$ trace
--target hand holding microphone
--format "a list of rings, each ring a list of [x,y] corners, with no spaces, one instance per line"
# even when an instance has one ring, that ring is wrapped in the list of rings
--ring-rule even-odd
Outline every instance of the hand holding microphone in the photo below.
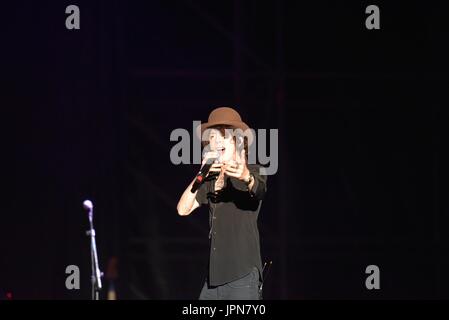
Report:
[[[204,154],[204,158],[202,162],[202,166],[200,170],[197,174],[191,189],[191,192],[194,193],[204,181],[204,180],[208,175],[210,171],[216,171],[221,165],[215,162],[219,159],[219,153],[215,151],[211,152],[207,152]]]
[[[214,152],[210,152],[211,154],[211,158],[206,158],[203,160],[203,164],[207,161],[212,161],[212,163],[210,167],[209,172],[221,172],[223,169],[224,163],[221,162],[219,155],[215,155],[218,153]]]
[[[223,165],[220,161],[220,156],[218,152],[216,151],[208,151],[210,152],[205,152],[204,155],[200,172],[204,172],[204,179],[208,176],[210,172],[219,172],[221,169]]]

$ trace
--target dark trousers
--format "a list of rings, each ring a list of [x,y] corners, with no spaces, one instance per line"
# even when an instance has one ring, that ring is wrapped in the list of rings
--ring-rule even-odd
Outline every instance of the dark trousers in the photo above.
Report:
[[[204,285],[200,294],[199,300],[258,300],[262,299],[261,292],[259,292],[259,287],[260,283],[259,278],[259,271],[255,266],[250,273],[241,278],[231,282],[218,286],[210,286],[207,279],[206,280]]]

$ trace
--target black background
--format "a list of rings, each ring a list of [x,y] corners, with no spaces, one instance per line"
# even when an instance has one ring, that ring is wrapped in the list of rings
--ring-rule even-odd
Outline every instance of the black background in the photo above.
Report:
[[[100,264],[105,273],[110,257],[118,257],[119,273],[116,285],[119,299],[196,299],[201,288],[207,262],[208,212],[203,207],[187,218],[176,216],[176,201],[197,170],[197,165],[174,166],[170,161],[170,132],[178,127],[191,131],[193,120],[206,121],[210,111],[217,106],[234,106],[253,128],[279,129],[279,173],[269,177],[269,189],[259,220],[264,261],[274,261],[263,292],[266,299],[449,299],[448,220],[449,190],[446,148],[448,144],[448,61],[447,6],[441,2],[415,1],[366,2],[362,1],[96,1],[26,1],[1,3],[1,51],[2,187],[0,278],[1,299],[10,291],[15,299],[90,299],[90,268],[87,217],[81,206],[84,199],[93,199]],[[81,291],[70,291],[65,288],[65,266],[77,264],[81,271]],[[381,290],[370,291],[365,288],[365,268],[372,263],[381,268]],[[65,7],[77,3],[81,12],[81,30],[65,29]],[[365,29],[365,7],[376,3],[380,8],[381,30]]]

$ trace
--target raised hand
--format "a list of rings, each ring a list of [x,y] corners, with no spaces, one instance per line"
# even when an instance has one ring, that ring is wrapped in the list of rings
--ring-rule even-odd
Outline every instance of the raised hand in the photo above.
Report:
[[[241,152],[236,151],[236,161],[227,163],[225,165],[225,174],[229,176],[234,177],[240,180],[244,181],[244,180],[248,179],[250,173],[248,167],[247,169],[246,156],[246,152],[244,148]]]

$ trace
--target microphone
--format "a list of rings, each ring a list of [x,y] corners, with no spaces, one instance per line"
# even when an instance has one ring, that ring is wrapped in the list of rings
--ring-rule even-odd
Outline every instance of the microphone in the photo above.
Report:
[[[83,207],[87,210],[92,210],[93,206],[93,203],[89,200],[85,200],[83,203]]]
[[[218,154],[217,156],[213,157],[207,159],[206,163],[202,166],[196,177],[191,189],[191,192],[194,193],[201,185],[202,184],[215,160],[219,158]]]
[[[83,202],[83,206],[85,210],[88,210],[89,217],[89,221],[92,221],[93,209],[93,205],[92,201],[88,200],[86,200]]]
[[[95,236],[96,236],[93,224],[93,203],[89,200],[85,200],[83,203],[83,208],[88,211],[89,225],[89,230],[85,233],[90,237],[91,247],[91,262],[92,274],[91,278],[92,290],[92,300],[99,300],[99,292],[102,288],[102,284],[101,279],[102,273],[99,268],[99,265],[97,251]]]

